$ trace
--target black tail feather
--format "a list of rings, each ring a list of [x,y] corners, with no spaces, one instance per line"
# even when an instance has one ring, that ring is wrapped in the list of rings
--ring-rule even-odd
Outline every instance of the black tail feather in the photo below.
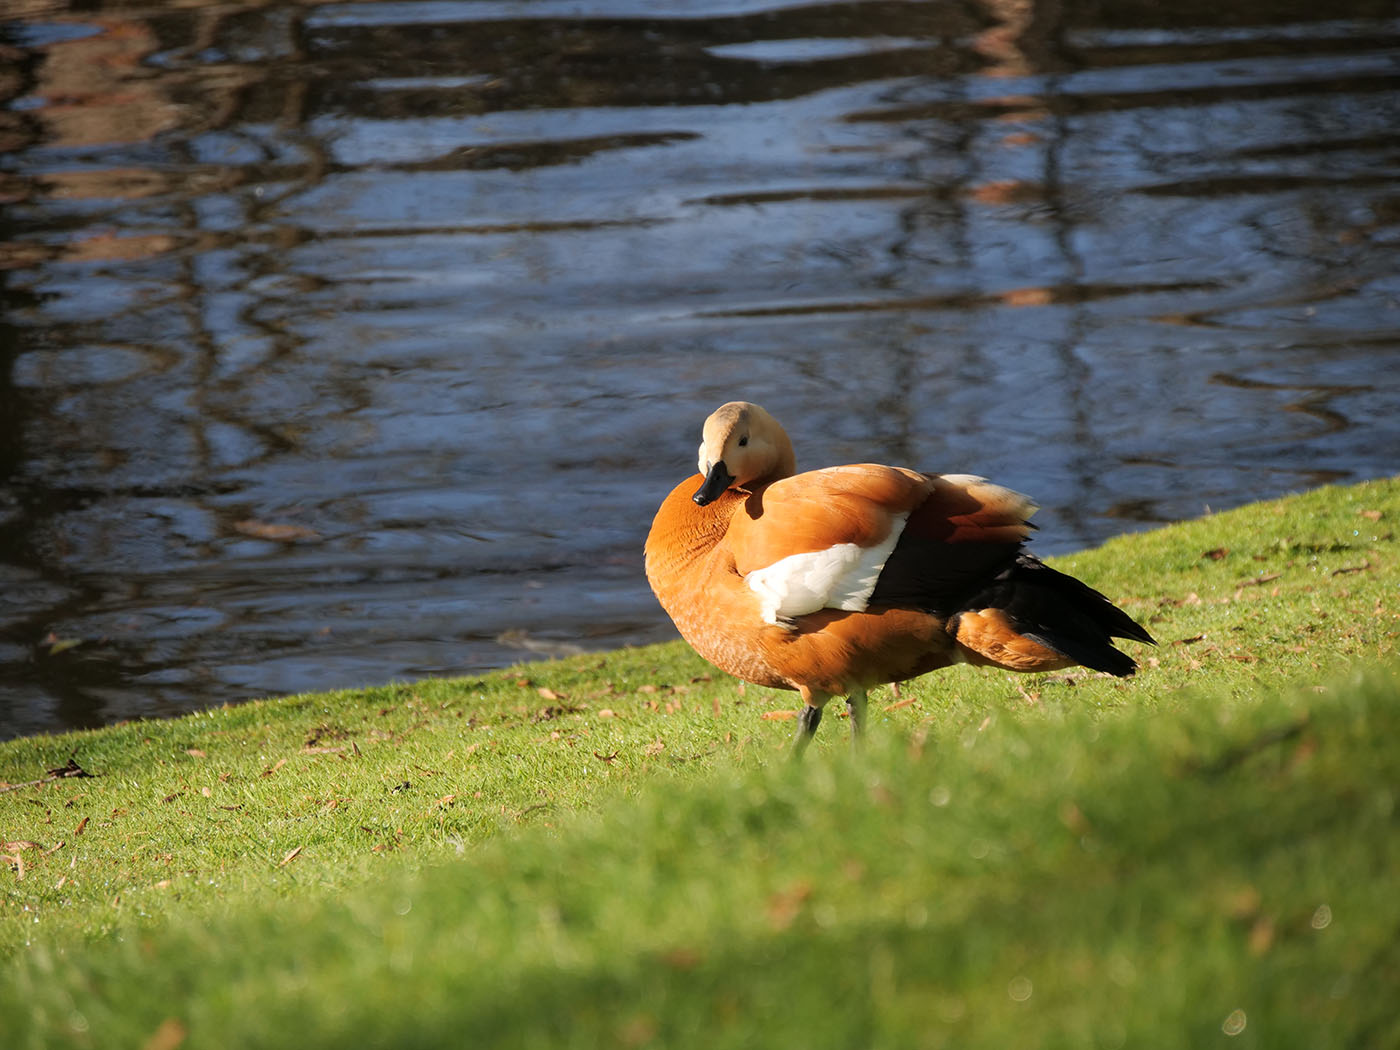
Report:
[[[1106,638],[1096,644],[1086,644],[1081,638],[1060,632],[1029,629],[1022,632],[1028,637],[1056,651],[1086,667],[1120,677],[1133,676],[1138,664],[1131,657],[1115,648]]]
[[[1045,565],[1032,555],[1022,552],[988,585],[965,603],[965,609],[996,608],[1005,612],[1020,632],[1087,667],[1119,676],[1131,675],[1137,667],[1135,660],[1113,647],[1112,639],[1118,637],[1156,644],[1148,632],[1102,594],[1078,580]]]

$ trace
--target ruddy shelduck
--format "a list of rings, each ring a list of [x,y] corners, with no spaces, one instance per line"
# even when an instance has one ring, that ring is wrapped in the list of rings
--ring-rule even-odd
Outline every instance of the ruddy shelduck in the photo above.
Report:
[[[811,738],[831,697],[847,697],[854,738],[862,732],[868,691],[960,662],[1027,672],[1082,666],[1120,676],[1132,675],[1137,664],[1111,644],[1114,637],[1154,643],[1147,631],[1093,588],[1047,566],[1024,550],[1035,505],[1026,497],[974,475],[927,473],[869,462],[797,473],[792,445],[781,425],[759,405],[738,401],[723,405],[705,421],[697,474],[680,483],[661,504],[646,542],[645,565],[650,586],[682,635],[703,657],[734,676],[763,686],[798,690],[804,703],[794,743],[799,754]]]

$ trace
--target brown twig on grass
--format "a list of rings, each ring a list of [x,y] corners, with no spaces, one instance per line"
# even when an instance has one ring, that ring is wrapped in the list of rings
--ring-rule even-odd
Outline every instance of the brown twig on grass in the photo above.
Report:
[[[75,755],[70,757],[64,766],[48,770],[44,777],[21,783],[0,785],[0,792],[4,792],[38,785],[64,778],[88,778],[96,776],[83,769],[76,761]]]

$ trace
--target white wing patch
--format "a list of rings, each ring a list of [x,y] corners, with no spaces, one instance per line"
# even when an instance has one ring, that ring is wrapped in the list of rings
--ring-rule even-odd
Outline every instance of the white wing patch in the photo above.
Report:
[[[826,608],[863,612],[887,560],[903,530],[907,515],[897,515],[887,540],[872,548],[851,543],[835,545],[824,550],[791,555],[746,576],[746,583],[759,596],[763,619],[770,624],[789,626],[792,619]]]

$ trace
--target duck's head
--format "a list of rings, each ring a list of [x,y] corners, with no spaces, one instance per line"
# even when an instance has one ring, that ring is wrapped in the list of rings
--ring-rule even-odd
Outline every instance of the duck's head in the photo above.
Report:
[[[698,469],[706,480],[692,498],[696,504],[703,506],[717,499],[724,491],[789,476],[795,472],[795,458],[789,438],[779,423],[763,407],[748,402],[736,401],[720,406],[705,422],[698,457]]]

